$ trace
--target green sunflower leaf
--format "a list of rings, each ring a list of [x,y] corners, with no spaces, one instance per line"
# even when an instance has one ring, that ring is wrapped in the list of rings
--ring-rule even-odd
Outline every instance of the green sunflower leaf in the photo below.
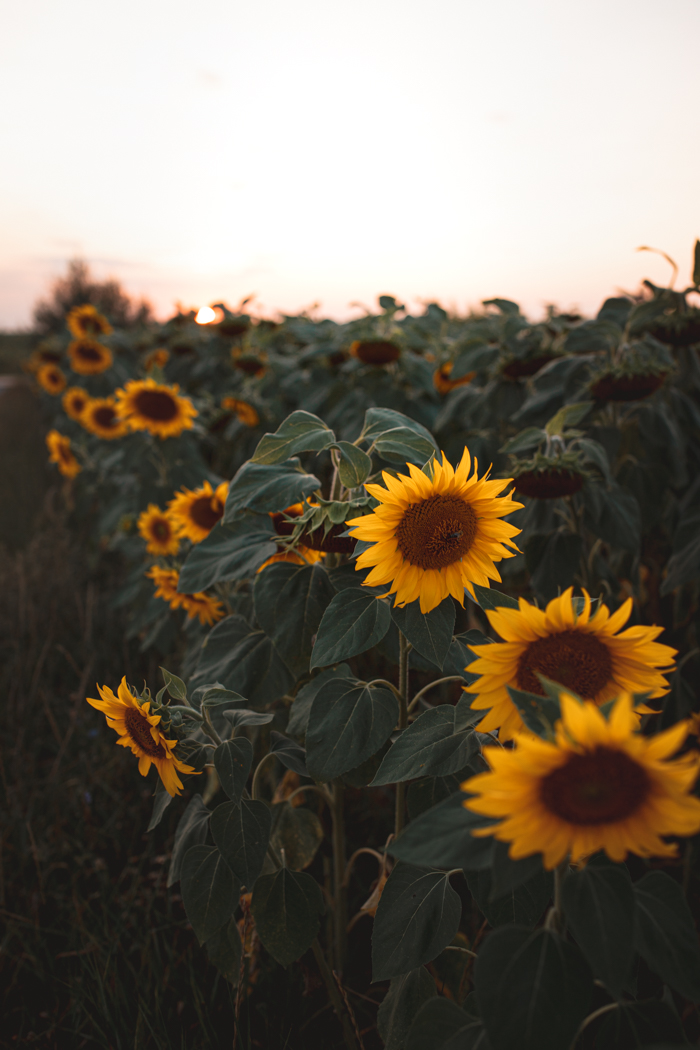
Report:
[[[700,1002],[700,948],[691,913],[680,885],[663,872],[653,870],[634,884],[635,912],[635,946],[650,968],[684,997],[694,1002]]]
[[[267,465],[277,464],[301,452],[308,451],[318,452],[331,446],[335,441],[335,433],[318,417],[304,410],[297,410],[289,415],[280,425],[274,434],[266,433],[260,441],[251,460],[253,463]]]
[[[317,935],[325,908],[322,892],[315,879],[303,872],[295,872],[285,867],[272,874],[261,876],[256,883],[251,904],[251,910],[261,942],[275,960],[283,966],[288,966],[303,955]]]
[[[348,587],[337,593],[325,610],[319,626],[311,657],[310,669],[328,666],[364,652],[378,643],[388,631],[391,621],[391,614],[387,605],[365,590]]]
[[[321,487],[320,481],[313,475],[303,473],[298,458],[293,458],[279,464],[266,465],[249,461],[239,469],[230,484],[223,518],[224,525],[231,524],[242,511],[252,511],[258,513],[280,512],[289,506],[302,501]]]
[[[237,803],[241,800],[251,768],[253,757],[253,748],[251,743],[246,737],[240,737],[233,740],[224,741],[214,752],[214,765],[223,789],[231,800]]]
[[[428,614],[421,613],[419,601],[413,601],[402,608],[393,607],[391,611],[392,618],[398,627],[414,648],[442,671],[452,640],[456,613],[453,599],[449,596]]]
[[[392,979],[387,993],[379,1008],[377,1016],[377,1027],[385,1046],[385,1050],[403,1050],[412,1022],[423,1004],[436,997],[437,993],[434,979],[422,965],[403,975]],[[436,1044],[432,1042],[427,1050],[434,1050]]]
[[[405,827],[399,836],[387,846],[387,852],[398,859],[420,866],[449,869],[460,868],[466,871],[481,870],[491,866],[495,840],[490,836],[476,837],[471,834],[472,830],[487,828],[494,822],[463,807],[463,801],[467,796],[461,791],[457,791],[434,807],[422,813]]]
[[[327,781],[355,768],[376,753],[389,737],[397,722],[399,713],[398,702],[393,692],[381,687],[370,686],[353,678],[338,679],[332,678],[316,693],[311,706],[306,734],[306,762],[309,775],[319,780]]]
[[[183,903],[188,918],[201,945],[210,938],[231,919],[238,902],[240,885],[216,847],[197,845],[190,848],[185,855],[182,863],[181,888]]]
[[[227,865],[249,892],[252,889],[263,866],[268,846],[271,826],[271,815],[269,807],[261,801],[242,799],[240,803],[231,802],[223,803],[216,807],[211,816],[211,829],[213,838]]]

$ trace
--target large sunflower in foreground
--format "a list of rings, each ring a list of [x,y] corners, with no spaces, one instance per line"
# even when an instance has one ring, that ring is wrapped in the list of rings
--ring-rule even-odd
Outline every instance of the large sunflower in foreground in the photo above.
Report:
[[[176,554],[179,548],[180,540],[169,514],[163,511],[155,504],[149,504],[146,510],[140,514],[137,524],[139,533],[146,542],[146,549],[148,553],[158,556],[166,556]]]
[[[548,742],[531,735],[517,735],[515,748],[488,747],[483,751],[492,770],[471,778],[460,786],[475,796],[464,801],[466,808],[501,821],[496,825],[471,832],[477,836],[494,835],[498,840],[510,843],[509,857],[516,860],[541,851],[546,869],[552,869],[568,857],[575,862],[603,849],[613,861],[622,862],[629,851],[644,857],[676,855],[677,845],[664,842],[660,836],[696,834],[700,829],[700,801],[690,794],[700,767],[697,751],[672,760],[688,733],[688,722],[682,722],[651,738],[636,732],[638,723],[629,694],[622,694],[613,705],[608,721],[593,702],[580,703],[563,692],[560,697],[562,718],[557,724],[555,742]]]
[[[214,491],[208,479],[196,491],[183,487],[168,504],[168,510],[172,521],[180,536],[186,537],[193,543],[199,543],[207,537],[216,523],[222,518],[228,489],[228,481],[221,482]]]
[[[482,676],[465,690],[478,695],[472,702],[472,709],[491,709],[478,726],[482,732],[498,729],[500,738],[507,740],[523,728],[523,722],[507,691],[507,686],[544,696],[544,690],[538,678],[538,673],[589,700],[602,704],[622,692],[648,693],[653,699],[664,695],[668,688],[664,675],[673,668],[676,650],[655,641],[664,628],[637,625],[621,631],[632,611],[632,600],[628,599],[613,615],[602,603],[591,617],[591,600],[585,590],[583,608],[579,613],[574,608],[573,589],[569,589],[542,610],[520,598],[519,609],[499,608],[485,612],[491,624],[504,642],[470,647],[478,659],[469,665],[469,672]]]
[[[62,403],[65,413],[72,419],[79,422],[90,398],[87,392],[79,387],[72,387],[66,390],[62,398]]]
[[[124,677],[118,688],[117,696],[109,687],[97,687],[101,700],[86,698],[89,704],[104,714],[109,724],[119,735],[118,744],[129,748],[139,759],[138,768],[142,776],[146,776],[152,764],[156,767],[166,791],[172,796],[180,794],[183,785],[177,773],[195,774],[194,767],[185,764],[174,755],[177,740],[168,740],[158,727],[162,715],[150,715],[150,701],[141,702],[131,693]]]
[[[48,393],[55,396],[60,393],[66,388],[67,382],[65,375],[58,365],[50,363],[41,366],[36,373],[36,379],[44,390]]]
[[[61,474],[66,477],[72,478],[82,471],[82,467],[72,451],[70,438],[53,429],[46,434],[46,444],[49,451],[49,460],[57,465]]]
[[[72,370],[81,375],[93,375],[100,374],[110,368],[113,362],[113,356],[110,349],[97,341],[90,339],[77,339],[69,344],[68,353]]]
[[[87,403],[79,420],[86,429],[97,437],[107,440],[111,440],[125,436],[129,431],[128,425],[117,415],[116,402],[114,398],[90,398]]]
[[[135,431],[145,430],[162,439],[179,435],[183,431],[192,427],[192,419],[199,414],[190,400],[178,394],[179,388],[178,384],[168,385],[159,384],[152,377],[142,380],[130,380],[124,388],[116,391],[118,415]]]
[[[78,339],[111,334],[112,327],[106,318],[93,306],[89,304],[74,307],[67,316],[66,323],[71,333]]]
[[[518,549],[512,538],[522,530],[503,521],[503,517],[522,507],[520,503],[498,495],[513,479],[488,480],[488,470],[484,478],[478,479],[476,460],[470,477],[471,458],[466,447],[456,471],[443,454],[442,462],[435,460],[431,479],[413,464],[407,465],[411,476],[382,474],[386,487],[370,484],[364,488],[382,504],[369,515],[349,520],[346,524],[354,527],[351,535],[358,540],[371,542],[373,546],[357,557],[356,568],[374,567],[364,582],[369,586],[391,585],[389,593],[396,594],[395,604],[401,607],[419,598],[421,613],[428,613],[450,594],[463,605],[465,588],[474,596],[473,584],[490,587],[490,580],[501,580],[494,561],[514,556]]]

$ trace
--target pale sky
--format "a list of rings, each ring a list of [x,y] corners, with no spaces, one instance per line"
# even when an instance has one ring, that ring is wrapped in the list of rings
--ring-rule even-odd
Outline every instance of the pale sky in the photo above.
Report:
[[[0,0],[0,328],[28,324],[33,302],[72,255],[86,258],[99,276],[114,275],[166,315],[177,299],[191,306],[257,294],[260,312],[294,311],[320,300],[323,315],[350,317],[352,300],[374,304],[379,293],[393,294],[409,304],[433,298],[462,310],[494,295],[517,299],[535,317],[547,301],[591,311],[618,289],[634,290],[645,275],[665,284],[670,268],[659,258],[634,252],[643,243],[675,255],[686,282],[695,237],[700,235],[700,0],[317,0]]]

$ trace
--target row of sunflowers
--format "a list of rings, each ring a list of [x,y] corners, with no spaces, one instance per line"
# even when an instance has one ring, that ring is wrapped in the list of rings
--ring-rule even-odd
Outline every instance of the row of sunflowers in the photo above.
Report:
[[[259,968],[313,959],[348,1050],[363,1050],[363,1026],[392,1050],[608,1047],[684,1043],[700,1034],[700,951],[693,917],[698,909],[697,695],[700,484],[700,312],[690,304],[700,282],[700,250],[691,285],[681,293],[646,282],[643,293],[607,299],[594,320],[550,309],[534,324],[510,300],[490,300],[478,313],[459,319],[432,302],[416,317],[390,296],[380,296],[378,312],[344,324],[303,315],[271,322],[219,304],[198,316],[181,312],[165,323],[119,332],[90,304],[72,310],[65,332],[39,345],[29,365],[53,415],[47,443],[75,512],[94,521],[95,544],[122,559],[125,584],[114,601],[131,611],[129,636],[163,658],[163,685],[106,684],[89,700],[137,758],[141,775],[158,770],[151,831],[178,794],[189,794],[173,845],[169,883],[179,882],[186,915],[212,961],[237,988],[232,1023],[240,1040]],[[378,1013],[367,1015],[368,991],[383,991]],[[367,975],[359,964],[367,940],[372,962]]]

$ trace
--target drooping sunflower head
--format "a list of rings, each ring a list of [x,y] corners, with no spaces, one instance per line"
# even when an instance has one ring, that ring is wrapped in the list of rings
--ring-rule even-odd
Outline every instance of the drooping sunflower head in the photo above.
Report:
[[[62,403],[65,413],[72,419],[79,422],[90,398],[86,391],[79,387],[71,387],[65,391],[62,399]]]
[[[209,481],[205,481],[201,487],[195,490],[184,488],[168,503],[168,510],[178,534],[188,539],[193,543],[199,543],[208,536],[214,526],[223,515],[228,489],[228,482],[221,482],[214,491]]]
[[[152,377],[144,380],[130,380],[124,388],[116,391],[118,414],[133,431],[144,430],[162,439],[177,435],[193,426],[192,420],[199,414],[189,399],[179,395],[179,386],[158,384]]]
[[[112,327],[106,318],[93,306],[89,304],[74,307],[67,316],[66,323],[71,333],[78,339],[95,337],[101,335],[109,335],[112,331]]]
[[[179,548],[180,540],[169,513],[162,511],[156,504],[149,504],[148,508],[140,514],[137,524],[140,535],[146,542],[146,548],[147,552],[156,556],[165,556],[177,554]]]
[[[190,620],[197,616],[202,625],[211,626],[225,615],[224,607],[221,602],[203,592],[192,594],[181,594],[181,605]]]
[[[523,729],[522,720],[507,691],[508,686],[540,695],[545,693],[538,674],[558,683],[585,699],[601,704],[616,697],[622,690],[658,698],[668,691],[665,675],[673,669],[676,650],[655,641],[662,631],[661,627],[638,625],[621,631],[631,614],[633,601],[629,598],[613,615],[602,603],[591,616],[591,601],[586,591],[579,611],[571,587],[542,610],[520,598],[519,609],[500,608],[486,612],[491,625],[504,642],[470,647],[478,658],[469,665],[469,671],[481,677],[465,690],[476,695],[471,707],[490,711],[479,724],[481,731],[498,730],[504,741]]]
[[[182,596],[177,590],[179,578],[179,572],[175,569],[167,569],[154,565],[144,574],[154,582],[155,588],[154,596],[168,602],[172,609],[176,609],[180,607],[182,603]]]
[[[234,413],[239,421],[246,426],[253,428],[259,425],[260,420],[259,415],[255,407],[249,404],[248,402],[230,397],[224,397],[221,402],[221,407],[226,411]]]
[[[379,366],[387,365],[396,361],[400,356],[400,348],[393,342],[386,340],[356,340],[351,343],[349,350],[350,354],[365,364]]]
[[[143,365],[144,371],[149,372],[155,368],[163,368],[169,359],[170,355],[169,351],[165,348],[158,348],[149,353],[144,360]]]
[[[442,394],[446,394],[462,385],[467,385],[473,380],[477,373],[472,371],[457,379],[451,380],[450,377],[454,366],[453,362],[446,362],[437,369],[433,375],[433,382],[437,391]]]
[[[36,373],[36,379],[44,390],[48,393],[55,396],[59,394],[66,388],[67,382],[65,375],[58,365],[49,363],[41,366]]]
[[[83,338],[72,341],[68,348],[68,353],[72,370],[81,375],[93,375],[102,373],[112,366],[113,358],[111,350],[102,344],[92,339]]]
[[[517,492],[530,498],[542,500],[560,498],[573,495],[582,489],[586,476],[574,466],[569,466],[546,466],[542,468],[536,468],[516,474],[514,481]]]
[[[629,851],[644,857],[676,855],[677,845],[664,842],[662,836],[696,834],[700,828],[700,801],[690,794],[700,767],[697,751],[672,759],[688,735],[688,724],[684,721],[651,738],[640,734],[630,695],[622,693],[613,705],[608,720],[592,701],[581,703],[563,692],[560,697],[562,715],[553,743],[530,735],[517,735],[515,749],[490,747],[483,750],[492,770],[469,779],[460,787],[475,796],[464,801],[464,807],[498,820],[498,824],[472,833],[495,836],[498,840],[510,843],[510,857],[515,860],[541,851],[546,869],[552,869],[569,856],[575,863],[603,849],[614,862],[623,861]]]
[[[178,740],[168,740],[159,727],[162,715],[150,713],[151,701],[142,701],[133,694],[123,677],[116,696],[110,687],[98,687],[100,699],[86,698],[89,704],[104,714],[108,723],[119,735],[118,744],[131,750],[139,760],[139,771],[144,777],[149,772],[151,765],[155,765],[166,791],[172,796],[180,794],[183,785],[177,773],[193,774],[196,770],[178,759],[174,752]]]
[[[234,367],[246,375],[262,378],[266,371],[267,355],[264,351],[256,351],[238,346],[234,346],[231,351],[231,357]]]
[[[129,433],[129,429],[125,422],[117,415],[116,402],[114,398],[89,398],[81,416],[79,420],[86,430],[98,437],[105,440],[111,440],[122,437]]]
[[[61,474],[66,477],[73,478],[83,469],[72,451],[70,438],[53,429],[46,434],[46,444],[49,451],[49,461],[56,464]]]
[[[302,544],[297,544],[292,550],[280,542],[277,553],[270,556],[257,570],[258,574],[270,565],[280,562],[285,562],[301,566],[305,564],[313,564],[323,558],[323,552],[319,550],[313,550]],[[282,537],[291,537],[295,526],[294,519],[300,517],[304,512],[304,506],[301,502],[288,507],[281,512],[269,512],[276,534]]]
[[[479,480],[476,461],[471,475],[471,456],[466,448],[456,471],[444,455],[442,461],[436,460],[430,477],[413,464],[407,465],[411,476],[383,474],[385,485],[365,485],[367,491],[381,503],[370,515],[349,520],[346,524],[354,527],[350,535],[373,544],[357,558],[356,568],[373,567],[365,581],[368,586],[391,584],[389,594],[396,594],[395,604],[400,607],[419,599],[421,612],[428,613],[450,594],[463,605],[465,588],[474,596],[473,584],[490,587],[490,580],[501,581],[494,561],[514,556],[518,549],[512,539],[521,531],[502,519],[523,505],[499,494],[513,479],[488,480],[488,472]]]

